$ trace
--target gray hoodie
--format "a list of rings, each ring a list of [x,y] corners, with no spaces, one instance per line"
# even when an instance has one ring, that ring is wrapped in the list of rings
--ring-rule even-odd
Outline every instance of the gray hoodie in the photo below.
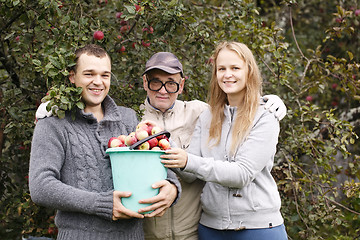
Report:
[[[283,219],[280,212],[281,201],[276,184],[270,172],[272,168],[278,140],[279,128],[279,123],[273,114],[263,108],[265,103],[261,100],[249,135],[233,156],[229,155],[232,136],[232,127],[234,123],[236,108],[225,106],[225,119],[222,126],[221,140],[218,145],[211,147],[212,143],[208,144],[209,129],[212,117],[210,110],[204,111],[199,118],[188,151],[188,161],[186,167],[178,173],[186,180],[192,182],[196,177],[206,182],[201,197],[203,212],[199,223],[218,230],[229,229],[248,229],[274,227],[283,224]]]

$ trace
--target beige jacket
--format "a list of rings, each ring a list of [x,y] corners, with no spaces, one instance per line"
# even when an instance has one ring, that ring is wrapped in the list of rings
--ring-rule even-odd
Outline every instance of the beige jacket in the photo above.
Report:
[[[200,197],[204,183],[198,179],[190,184],[180,180],[182,187],[182,193],[180,198],[176,205],[167,210],[165,214],[161,217],[150,218],[146,218],[144,222],[145,240],[181,240],[186,239],[197,240],[197,228],[201,213]],[[208,106],[206,103],[196,100],[190,102],[177,100],[172,108],[168,110],[164,113],[152,107],[147,100],[141,107],[144,112],[143,120],[150,120],[154,121],[162,128],[170,132],[172,140],[181,148],[186,149],[189,145],[193,132],[195,126],[199,116]]]

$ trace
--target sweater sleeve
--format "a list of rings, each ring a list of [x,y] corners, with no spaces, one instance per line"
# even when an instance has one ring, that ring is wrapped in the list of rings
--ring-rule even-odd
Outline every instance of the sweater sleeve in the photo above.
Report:
[[[66,153],[66,138],[63,132],[65,129],[55,125],[59,124],[59,121],[55,121],[50,117],[39,121],[36,126],[34,132],[31,149],[29,175],[29,187],[32,200],[37,204],[47,207],[54,208],[58,210],[78,212],[95,215],[111,220],[112,216],[113,200],[113,195],[112,191],[96,193],[84,190],[67,184],[62,181],[61,170],[64,165],[64,161]]]
[[[196,135],[191,143],[192,146],[191,151],[188,155],[188,162],[183,172],[191,173],[200,179],[205,181],[217,183],[227,187],[242,188],[251,182],[259,172],[266,168],[270,172],[273,162],[273,158],[275,154],[279,131],[279,123],[273,114],[266,111],[255,121],[249,135],[243,144],[238,148],[236,156],[233,161],[229,161],[222,159],[216,159],[212,157],[203,158],[200,150],[193,150],[201,148],[194,145],[192,144],[200,144],[198,146],[200,146],[201,139],[199,134]]]

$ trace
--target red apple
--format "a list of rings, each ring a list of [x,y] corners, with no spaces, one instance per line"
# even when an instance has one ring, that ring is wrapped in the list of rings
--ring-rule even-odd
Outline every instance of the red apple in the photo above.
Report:
[[[141,6],[136,4],[135,5],[135,10],[138,11],[141,9]]]
[[[358,10],[355,10],[355,16],[359,16],[360,14],[360,9],[356,9]]]
[[[335,19],[337,23],[341,23],[343,20],[343,18],[337,18]]]
[[[139,146],[139,150],[149,150],[150,149],[150,145],[149,142],[148,143],[147,141],[143,143]]]
[[[309,102],[313,101],[313,97],[310,95],[306,97],[306,101],[310,101]]]
[[[120,135],[119,137],[118,135],[118,139],[119,139],[123,142],[121,143],[125,143],[125,141],[126,135]]]
[[[126,25],[125,25],[120,28],[120,32],[123,33],[127,32],[130,28],[130,26]]]
[[[162,129],[160,127],[156,126],[154,126],[151,131],[151,135],[157,134],[158,133],[162,131]]]
[[[123,143],[119,138],[115,137],[111,137],[108,142],[108,146],[109,148],[118,147]]]
[[[135,135],[137,139],[137,140],[141,140],[149,136],[148,132],[146,131],[148,130],[140,129],[136,131]]]
[[[170,148],[170,144],[168,140],[164,139],[160,139],[158,144],[161,149],[166,150]]]
[[[53,235],[57,234],[58,231],[56,227],[49,227],[48,230],[48,234]]]
[[[156,137],[149,139],[148,141],[150,145],[151,150],[152,148],[157,146],[158,145],[158,141]]]
[[[148,135],[152,135],[152,130],[154,126],[154,125],[149,122],[141,122],[137,125],[136,130],[141,130],[139,129],[146,130],[148,133]]]
[[[160,135],[156,137],[158,140],[164,139],[168,140],[168,137],[164,134]]]
[[[332,86],[333,89],[336,89],[338,85],[335,83],[333,83]]]
[[[122,46],[119,50],[119,52],[125,52],[126,48],[125,50],[125,46]]]
[[[142,40],[142,45],[145,47],[149,47],[151,43],[148,41],[147,42],[143,41]]]
[[[136,131],[141,130],[146,130],[147,132],[147,124],[143,122],[140,122],[136,127]]]
[[[93,35],[93,38],[96,40],[102,40],[104,37],[104,33],[101,31],[95,31]]]
[[[161,148],[157,146],[154,147],[150,149],[156,151],[161,151]]]
[[[125,144],[128,146],[130,146],[137,142],[137,139],[134,132],[130,133],[127,137],[126,135],[125,141]]]
[[[126,147],[128,146],[124,143],[123,143],[118,147]]]
[[[117,12],[116,14],[116,18],[121,18],[121,15],[124,13],[120,12]]]
[[[147,129],[148,134],[151,135],[152,135],[152,130],[154,126],[155,125],[149,124],[147,124],[148,128]]]

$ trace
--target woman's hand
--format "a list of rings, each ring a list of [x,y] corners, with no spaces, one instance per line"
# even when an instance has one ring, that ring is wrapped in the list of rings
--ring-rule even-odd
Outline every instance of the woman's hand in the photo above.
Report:
[[[168,150],[166,150],[165,155],[163,155],[159,156],[165,160],[161,160],[165,167],[172,168],[183,168],[186,166],[188,158],[187,152],[184,150],[180,148],[172,148]]]

